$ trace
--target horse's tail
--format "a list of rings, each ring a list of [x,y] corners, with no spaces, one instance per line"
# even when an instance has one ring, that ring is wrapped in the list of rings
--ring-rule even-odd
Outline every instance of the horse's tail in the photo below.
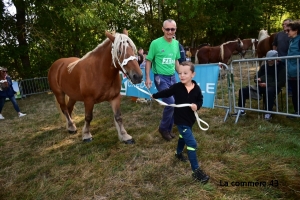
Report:
[[[55,96],[54,95],[55,101],[55,103],[57,108],[60,113],[60,116],[63,122],[66,118],[65,117],[65,116],[62,111],[60,107],[60,105],[57,100]],[[68,100],[69,102],[69,98],[66,94],[65,97],[65,102],[67,106]]]
[[[195,54],[195,64],[199,64],[198,55],[197,55],[199,50],[197,50]]]

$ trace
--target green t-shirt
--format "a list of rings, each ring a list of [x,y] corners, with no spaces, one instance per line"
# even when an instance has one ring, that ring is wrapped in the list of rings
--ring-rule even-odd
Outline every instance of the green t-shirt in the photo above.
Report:
[[[154,74],[169,75],[173,75],[175,72],[175,61],[179,59],[180,57],[179,44],[177,40],[172,39],[172,42],[168,42],[163,38],[165,37],[161,37],[154,40],[150,43],[150,48],[147,55],[146,59],[152,62],[152,70]]]

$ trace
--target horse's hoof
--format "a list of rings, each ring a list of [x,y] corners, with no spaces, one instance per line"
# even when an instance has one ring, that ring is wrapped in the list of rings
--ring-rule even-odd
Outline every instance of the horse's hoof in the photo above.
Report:
[[[135,144],[135,140],[133,138],[126,141],[122,141],[126,144]]]
[[[92,138],[87,138],[89,139],[83,139],[83,142],[91,142],[92,140]]]
[[[73,131],[69,130],[67,131],[71,134],[76,134],[77,132],[77,130]]]

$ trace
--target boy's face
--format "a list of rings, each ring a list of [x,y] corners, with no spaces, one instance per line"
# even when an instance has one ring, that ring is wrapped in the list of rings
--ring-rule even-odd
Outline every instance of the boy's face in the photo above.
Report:
[[[195,74],[195,72],[192,72],[190,68],[190,66],[186,65],[179,65],[178,69],[178,73],[180,81],[184,84],[191,82]]]

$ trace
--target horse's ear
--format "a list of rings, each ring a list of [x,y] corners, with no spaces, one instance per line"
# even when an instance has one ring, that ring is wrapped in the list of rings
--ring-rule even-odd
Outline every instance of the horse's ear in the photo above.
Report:
[[[124,34],[128,36],[128,32],[126,28],[124,28],[123,31]]]
[[[110,33],[107,31],[106,30],[105,34],[113,43],[115,38],[115,37]]]

